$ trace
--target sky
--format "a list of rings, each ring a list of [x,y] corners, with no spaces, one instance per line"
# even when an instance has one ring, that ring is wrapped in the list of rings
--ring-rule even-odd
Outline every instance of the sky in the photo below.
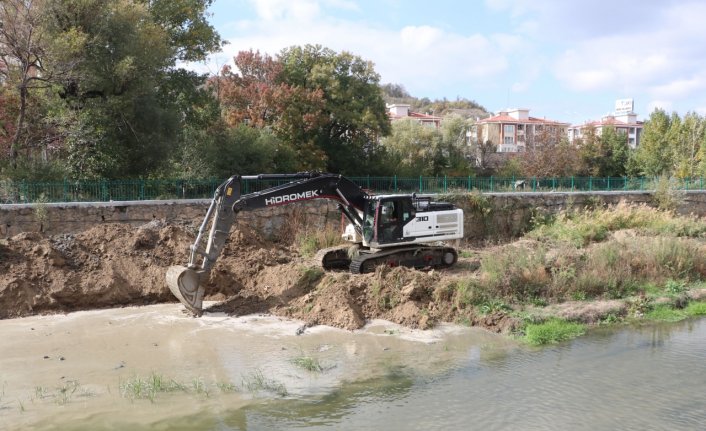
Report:
[[[465,98],[476,101],[492,113],[511,108],[528,108],[531,116],[578,124],[599,119],[615,110],[615,100],[631,98],[639,120],[645,120],[656,107],[683,115],[690,111],[706,114],[706,0],[590,0],[434,0],[213,0],[210,20],[223,39],[229,42],[220,53],[212,55],[206,63],[191,66],[198,70],[216,73],[240,51],[252,49],[275,56],[283,48],[295,45],[319,44],[337,51],[347,51],[373,62],[381,83],[401,84],[412,96],[451,100]]]

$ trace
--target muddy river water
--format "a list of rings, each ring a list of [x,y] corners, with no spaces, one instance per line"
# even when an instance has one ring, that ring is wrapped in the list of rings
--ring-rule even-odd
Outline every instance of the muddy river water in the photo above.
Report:
[[[211,314],[195,320],[184,315],[176,304],[94,311],[0,321],[0,430],[92,430],[101,429],[160,430],[375,429],[398,430],[599,430],[706,430],[706,319],[595,330],[571,343],[532,349],[512,340],[477,329],[446,325],[430,331],[414,331],[385,322],[373,322],[363,330],[352,332],[322,327],[302,329],[299,323],[261,315],[235,318]]]

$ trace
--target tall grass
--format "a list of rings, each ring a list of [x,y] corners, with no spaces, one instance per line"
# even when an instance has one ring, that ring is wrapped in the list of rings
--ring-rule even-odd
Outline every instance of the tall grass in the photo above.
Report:
[[[340,231],[336,228],[328,224],[324,229],[318,229],[314,230],[310,229],[303,229],[298,231],[295,235],[295,243],[301,254],[306,257],[310,257],[316,254],[317,251],[321,249],[338,245],[343,243]]]
[[[706,254],[702,253],[699,241],[689,238],[667,237],[644,237],[638,236],[618,241],[613,239],[578,250],[567,246],[548,249],[541,245],[529,243],[501,247],[483,256],[480,268],[476,275],[455,281],[448,289],[438,290],[436,294],[453,300],[458,309],[485,304],[498,300],[525,303],[549,302],[598,298],[611,299],[623,298],[640,293],[674,295],[679,288],[706,277]]]
[[[539,222],[527,236],[533,239],[565,242],[577,247],[585,246],[593,242],[600,242],[608,238],[610,232],[626,229],[634,229],[645,235],[660,235],[682,237],[701,237],[706,236],[706,223],[695,217],[689,216],[677,216],[672,212],[661,210],[644,205],[634,205],[621,203],[613,207],[581,211],[565,211],[552,218]]]
[[[550,275],[546,270],[545,254],[546,250],[542,247],[529,249],[521,247],[507,246],[481,261],[480,272],[480,280],[487,290],[495,293],[495,296],[524,298],[528,297],[543,296],[551,280]]]

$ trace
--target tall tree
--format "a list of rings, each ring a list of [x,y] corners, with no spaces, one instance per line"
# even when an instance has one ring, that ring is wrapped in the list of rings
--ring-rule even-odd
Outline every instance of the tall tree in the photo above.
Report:
[[[382,139],[382,145],[387,149],[395,170],[393,173],[403,176],[430,175],[437,175],[443,166],[443,162],[437,157],[443,152],[443,136],[440,131],[430,127],[425,127],[415,120],[407,118],[396,121],[392,124],[392,134]]]
[[[47,79],[44,67],[44,33],[41,26],[41,0],[2,0],[0,4],[0,74],[2,78],[8,85],[17,89],[19,107],[16,112],[15,124],[9,142],[9,156],[14,168],[17,164],[17,159],[20,149],[27,145],[26,121],[29,102],[30,92],[33,88],[46,87],[45,83]],[[10,129],[6,125],[5,132]]]
[[[619,132],[613,127],[603,127],[600,139],[600,151],[601,157],[598,163],[599,169],[598,176],[605,177],[619,177],[626,175],[626,168],[629,156],[629,148],[627,140],[627,135],[623,132]]]
[[[284,83],[314,91],[321,91],[324,102],[320,117],[322,123],[315,129],[292,129],[290,139],[294,142],[311,143],[314,147],[323,151],[328,157],[325,167],[330,171],[348,173],[365,173],[375,166],[380,157],[379,138],[388,134],[391,128],[385,105],[379,85],[379,76],[375,71],[372,63],[345,51],[340,53],[318,45],[307,45],[303,47],[296,46],[285,49],[277,56],[283,65]]]
[[[663,174],[670,174],[673,163],[671,147],[669,143],[668,134],[670,128],[671,120],[664,110],[657,109],[650,114],[649,119],[645,122],[640,144],[634,153],[630,163],[630,173],[635,175],[656,176]]]
[[[168,34],[169,44],[175,51],[172,57],[173,61],[203,61],[210,53],[219,51],[224,43],[215,29],[208,21],[207,10],[214,0],[140,0],[147,5],[150,13],[155,22]]]
[[[705,131],[706,123],[703,117],[694,112],[690,112],[685,115],[684,120],[679,122],[680,127],[680,131],[676,140],[672,140],[675,175],[680,178],[691,178],[698,175],[698,168],[701,162],[703,154],[702,147],[706,135]]]
[[[160,168],[166,160],[178,153],[184,130],[195,119],[205,120],[204,112],[213,112],[211,97],[199,88],[205,78],[177,67],[177,61],[202,60],[207,53],[220,47],[220,38],[205,20],[205,9],[211,1],[197,0],[164,1],[160,0],[42,0],[46,2],[45,28],[52,39],[48,45],[53,68],[69,71],[61,81],[60,95],[65,102],[64,110],[57,116],[63,126],[69,154],[67,159],[73,175],[81,177],[118,177],[145,175]]]

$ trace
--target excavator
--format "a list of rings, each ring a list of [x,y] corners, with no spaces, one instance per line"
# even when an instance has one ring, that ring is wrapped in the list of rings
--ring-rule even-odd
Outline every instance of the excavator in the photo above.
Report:
[[[421,269],[450,267],[456,263],[458,255],[455,249],[441,242],[463,238],[463,211],[448,203],[434,201],[429,197],[419,197],[415,194],[395,195],[371,195],[349,179],[337,174],[314,172],[302,172],[290,174],[233,175],[217,188],[194,242],[190,247],[190,257],[186,266],[176,265],[169,268],[166,275],[167,286],[186,308],[196,316],[201,316],[206,281],[229,236],[231,228],[240,212],[273,207],[315,199],[334,200],[348,223],[341,237],[353,245],[333,247],[318,251],[316,257],[325,270],[346,269],[355,274],[374,272],[377,266],[403,266]],[[280,184],[260,191],[243,194],[243,180],[279,180]],[[205,234],[210,224],[210,229],[207,238]]]

